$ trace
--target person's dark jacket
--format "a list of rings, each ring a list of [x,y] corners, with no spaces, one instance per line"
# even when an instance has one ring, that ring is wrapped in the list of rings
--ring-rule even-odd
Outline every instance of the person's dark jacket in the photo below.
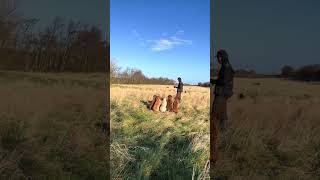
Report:
[[[217,96],[223,96],[227,98],[231,97],[233,93],[233,83],[234,71],[231,66],[230,64],[223,64],[220,69],[218,74],[218,78],[216,80],[212,79],[210,79],[210,83],[213,84],[215,84],[214,94]]]
[[[179,82],[178,86],[174,87],[177,88],[177,92],[183,92],[183,83],[181,82]]]

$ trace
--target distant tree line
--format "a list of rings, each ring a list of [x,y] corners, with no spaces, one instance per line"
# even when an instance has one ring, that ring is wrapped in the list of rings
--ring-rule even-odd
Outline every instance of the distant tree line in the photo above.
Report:
[[[238,70],[235,70],[235,76],[238,77],[254,77],[259,75],[253,70],[240,69],[236,69]]]
[[[294,80],[307,81],[320,81],[320,64],[313,64],[311,65],[306,65],[295,69],[291,66],[287,65],[284,65],[281,69],[281,73],[272,75],[259,74],[252,70],[239,69],[235,70],[235,77],[257,78],[265,78],[269,77],[274,78],[285,78]],[[218,69],[211,69],[211,76],[216,77],[218,73]],[[198,83],[199,86],[208,86],[208,84],[206,83]]]
[[[210,82],[203,82],[205,83],[199,82],[197,85],[201,87],[210,87]]]
[[[262,78],[271,77],[275,77],[275,75],[268,75],[256,73],[256,71],[254,70],[250,70],[239,68],[240,69],[235,69],[235,73],[234,75],[235,77],[250,78]],[[213,77],[217,77],[218,73],[218,69],[211,69],[211,76]]]
[[[116,61],[111,61],[110,71],[111,77],[111,84],[156,84],[171,85],[175,84],[175,81],[170,79],[161,77],[157,78],[149,78],[145,76],[141,70],[134,68],[127,68],[123,70],[114,62]]]
[[[91,26],[78,22],[70,21],[68,22],[60,17],[55,18],[52,23],[40,31],[36,31],[35,27],[39,20],[39,19],[10,18],[9,13],[11,13],[14,9],[10,11],[2,6],[0,14],[0,70],[30,71],[35,72],[103,72],[107,70],[107,68],[109,57],[109,44],[103,38],[101,29],[95,26]]]
[[[281,70],[281,77],[295,80],[308,81],[320,81],[320,64],[315,64],[313,65],[306,65],[296,69],[288,65],[283,66]]]
[[[235,72],[235,77],[252,77],[261,76],[261,74],[257,74],[254,70],[241,69],[240,67],[240,69],[236,69]],[[211,69],[211,75],[213,76],[217,76],[218,74],[218,69]]]

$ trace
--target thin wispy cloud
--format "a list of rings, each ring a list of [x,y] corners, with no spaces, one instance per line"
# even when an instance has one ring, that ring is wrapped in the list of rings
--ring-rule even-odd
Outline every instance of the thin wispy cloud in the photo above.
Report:
[[[174,48],[178,46],[185,45],[191,45],[193,41],[185,39],[178,37],[184,34],[184,30],[180,30],[174,33],[174,35],[170,36],[169,37],[167,33],[161,33],[161,37],[159,39],[153,40],[145,40],[138,31],[134,29],[133,31],[132,29],[132,35],[138,40],[140,45],[144,46],[148,43],[150,46],[149,48],[154,52],[159,52],[169,50]]]
[[[163,32],[165,33],[160,34],[163,36],[167,36],[167,33]]]
[[[191,40],[183,39],[179,37],[177,37],[181,35],[185,33],[184,32],[183,30],[178,30],[173,36],[167,37],[163,37],[157,40],[151,40],[152,44],[151,46],[151,50],[155,52],[159,52],[169,50],[174,48],[178,46],[185,45],[191,45],[192,43],[192,41]],[[162,36],[166,36],[166,34],[162,33]]]
[[[136,39],[137,37],[138,42],[139,40],[139,45],[144,46],[145,46],[145,40],[144,39],[137,30],[133,29],[131,32]]]
[[[140,35],[140,33],[138,33],[138,31],[134,29],[130,32],[136,37],[138,38],[142,37]]]
[[[157,52],[165,51],[171,49],[172,49],[177,46],[182,45],[191,45],[192,43],[192,41],[191,40],[187,40],[179,38],[175,36],[171,36],[173,37],[166,38],[162,38],[158,40],[154,40],[153,42],[154,42],[151,48],[152,51]]]
[[[180,30],[176,32],[175,35],[180,35],[184,34],[184,30]]]

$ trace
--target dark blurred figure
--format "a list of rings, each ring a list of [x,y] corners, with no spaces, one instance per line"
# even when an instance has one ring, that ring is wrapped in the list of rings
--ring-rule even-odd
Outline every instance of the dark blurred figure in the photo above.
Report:
[[[219,123],[220,130],[223,134],[225,132],[227,119],[227,101],[233,94],[233,83],[234,71],[229,61],[228,55],[225,50],[218,50],[216,57],[218,62],[221,66],[218,75],[217,79],[210,79],[211,85],[215,85],[214,94],[214,101],[212,107],[212,112],[210,118],[210,127],[211,141],[210,145],[211,151],[211,161],[214,162],[217,160],[217,137],[218,133],[217,124]]]
[[[180,102],[181,100],[181,94],[183,91],[183,83],[180,77],[178,77],[178,82],[179,82],[178,86],[174,86],[174,88],[177,88],[177,92],[176,97]]]

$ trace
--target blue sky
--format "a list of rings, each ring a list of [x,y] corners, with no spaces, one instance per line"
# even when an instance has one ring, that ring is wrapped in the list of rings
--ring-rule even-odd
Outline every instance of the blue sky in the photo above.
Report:
[[[27,18],[39,18],[38,28],[42,28],[46,26],[51,23],[55,17],[61,17],[67,20],[79,21],[86,24],[95,25],[101,28],[103,32],[104,38],[109,33],[107,11],[109,11],[107,1],[103,0],[42,0],[20,0],[18,8],[20,14]]]
[[[231,58],[230,60],[235,68],[243,68],[252,69],[262,73],[278,73],[283,65],[287,64],[297,68],[304,65],[320,63],[320,34],[320,25],[319,21],[320,17],[320,0],[267,0],[263,1],[251,0],[242,1],[236,0],[213,0],[213,48],[214,52],[221,48],[226,49],[229,53]]]
[[[189,0],[163,0],[159,1],[143,0],[110,0],[110,30],[111,58],[122,68],[131,67],[141,69],[146,76],[151,77],[167,77],[175,80],[180,76],[185,83],[192,83],[205,82],[209,81],[210,73],[210,0],[203,0],[199,1]]]
[[[162,76],[174,78],[180,73],[184,81],[206,81],[209,76],[209,0],[111,0],[111,56],[117,60],[120,65],[140,68],[149,76]],[[245,1],[233,0],[213,0],[213,53],[222,48],[228,50],[234,68],[244,68],[253,69],[259,72],[266,73],[278,72],[285,63],[297,67],[306,64],[320,63],[319,43],[320,39],[320,23],[318,23],[320,16],[320,1],[313,0],[299,1],[285,0],[279,1],[275,0],[263,1],[249,0]],[[20,0],[19,13],[28,18],[32,17],[40,18],[39,25],[45,25],[51,22],[57,16],[100,26],[105,34],[109,34],[107,11],[107,0]],[[155,71],[156,67],[161,68],[161,71]],[[171,38],[176,35],[176,39]],[[159,41],[163,39],[168,41]],[[162,49],[166,50],[156,52]]]

